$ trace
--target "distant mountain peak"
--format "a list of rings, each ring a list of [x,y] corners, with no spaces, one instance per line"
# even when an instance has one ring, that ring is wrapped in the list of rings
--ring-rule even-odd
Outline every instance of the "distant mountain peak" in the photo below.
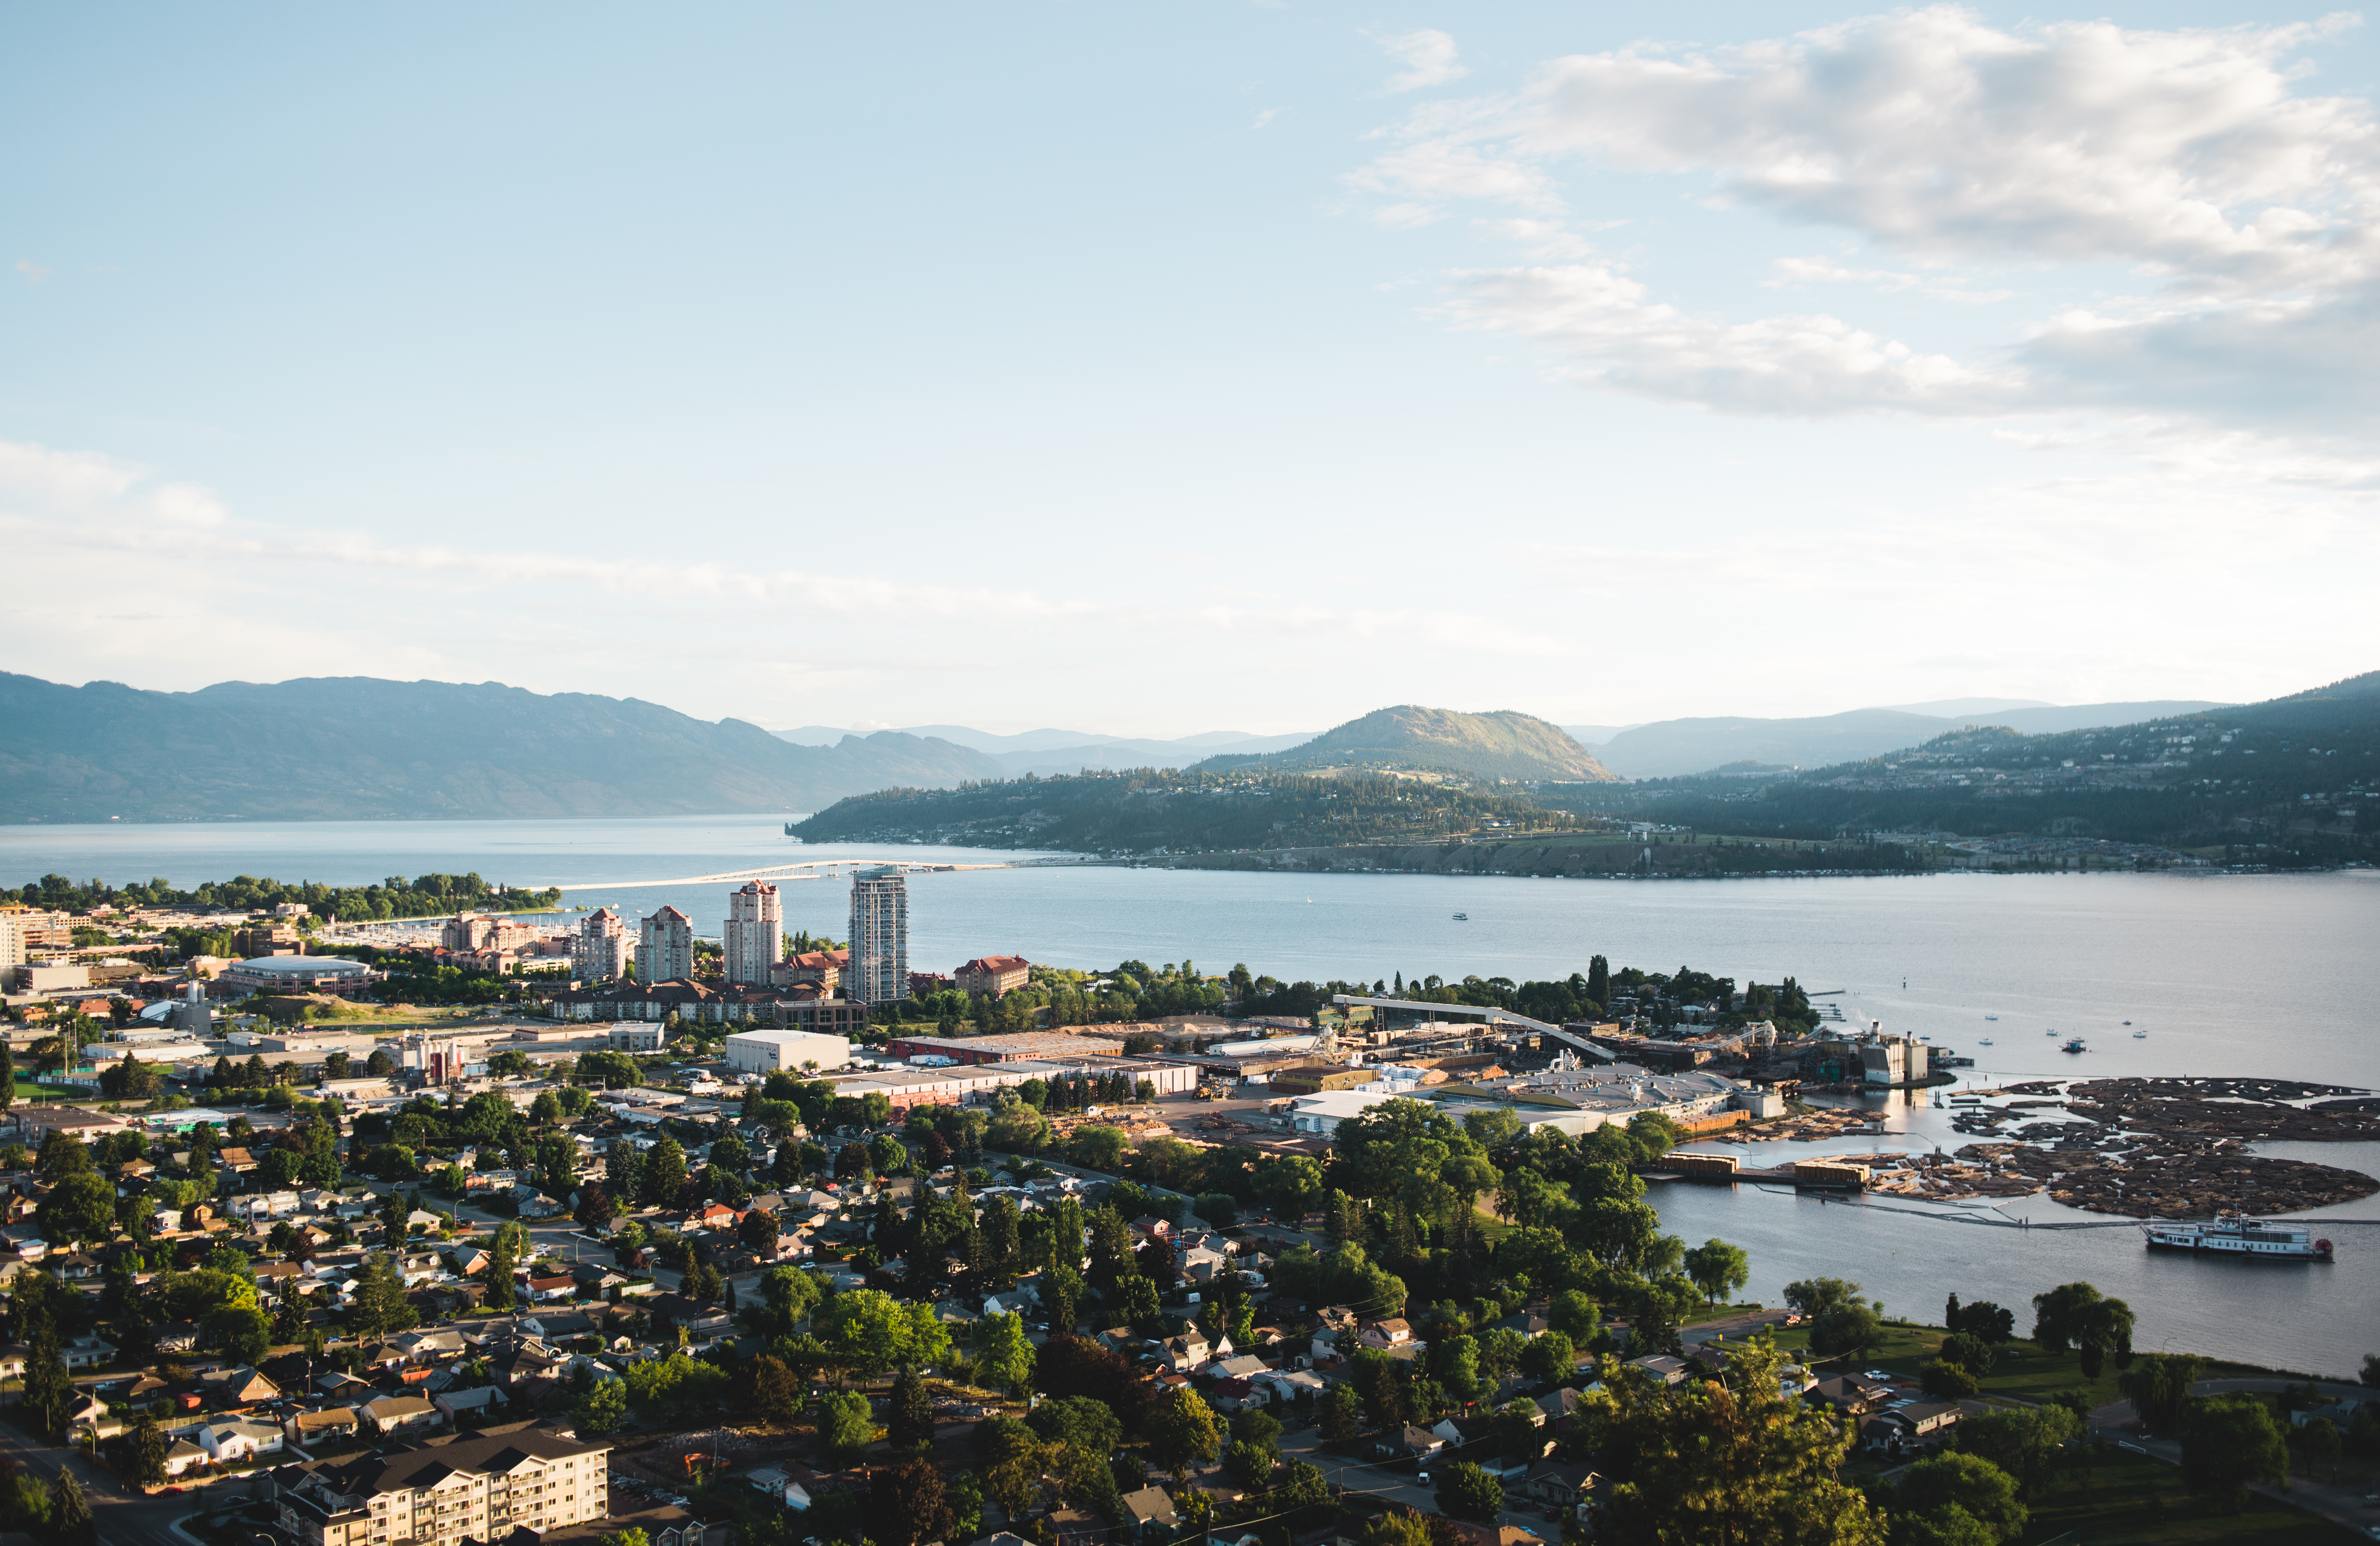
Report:
[[[1407,704],[1378,710],[1329,730],[1300,746],[1259,757],[1220,757],[1200,765],[1214,770],[1259,762],[1277,769],[1345,764],[1380,765],[1446,773],[1480,779],[1610,781],[1615,777],[1591,752],[1555,724],[1512,710],[1474,713]]]

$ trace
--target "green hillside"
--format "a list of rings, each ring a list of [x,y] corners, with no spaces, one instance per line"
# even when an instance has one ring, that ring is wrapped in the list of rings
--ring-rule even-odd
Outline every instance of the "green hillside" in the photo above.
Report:
[[[1257,770],[1216,773],[1143,771],[971,784],[953,790],[890,790],[850,798],[787,829],[808,842],[917,842],[1105,853],[1185,853],[1388,843],[1427,843],[1476,831],[1506,835],[1581,831],[1591,824],[1519,798],[1428,780],[1363,774],[1317,776]]]
[[[1514,711],[1500,711],[1477,714],[1408,705],[1379,710],[1341,725],[1294,749],[1261,756],[1213,758],[1196,765],[1197,771],[1214,773],[1254,767],[1281,770],[1354,766],[1424,770],[1486,781],[1610,781],[1615,777],[1588,751],[1556,724]]]
[[[2109,727],[2029,736],[1997,727],[1949,733],[1900,752],[1790,775],[1677,778],[1615,787],[1539,791],[1545,802],[1595,816],[1650,818],[1706,832],[1825,837],[1842,831],[1948,832],[1971,836],[2027,835],[2084,838],[2212,851],[2231,861],[2297,865],[2380,859],[2380,672],[2273,700]]]
[[[828,747],[793,746],[744,721],[703,722],[652,703],[583,694],[540,695],[497,683],[468,685],[352,677],[219,684],[190,693],[151,692],[104,681],[76,688],[0,672],[0,820],[13,822],[225,819],[366,819],[584,817],[814,810],[849,794],[897,785],[948,784],[1001,773],[1001,766],[980,753],[940,740],[888,732]]]

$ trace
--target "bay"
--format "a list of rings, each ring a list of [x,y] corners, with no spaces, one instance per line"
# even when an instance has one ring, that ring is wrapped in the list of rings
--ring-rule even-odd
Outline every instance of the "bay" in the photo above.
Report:
[[[942,970],[990,952],[1094,969],[1132,958],[1221,969],[1238,962],[1285,980],[1567,976],[1599,952],[1620,965],[1772,981],[1791,973],[1855,1022],[1874,1019],[1976,1057],[1969,1083],[2081,1076],[2253,1075],[2365,1088],[2380,1085],[2380,1038],[2371,1024],[2368,980],[2380,931],[2380,872],[2248,876],[2088,874],[1639,882],[1447,876],[1307,875],[1067,865],[918,874],[910,879],[912,967]],[[1693,1242],[1718,1235],[1752,1251],[1755,1294],[1775,1303],[1785,1282],[1815,1274],[1855,1277],[1896,1312],[1934,1320],[1947,1292],[2009,1304],[2027,1322],[2031,1295],[2080,1277],[2134,1303],[2145,1348],[2173,1347],[2349,1378],[2366,1351],[2380,1351],[2380,1227],[2338,1224],[2338,1261],[2326,1267],[2211,1263],[2146,1253],[2133,1229],[2010,1230],[1920,1216],[1941,1210],[1821,1203],[1753,1189],[1666,1185],[1655,1190],[1668,1228]],[[996,861],[1016,856],[974,849],[799,845],[781,835],[783,818],[748,815],[597,822],[186,823],[0,828],[0,883],[15,886],[51,871],[117,881],[158,875],[184,886],[245,873],[346,884],[429,870],[469,871],[518,886],[571,885],[565,902],[644,915],[669,902],[715,934],[730,884],[625,885],[798,860]],[[844,935],[848,905],[843,883],[822,879],[783,885],[786,929]],[[1958,1147],[1938,1104],[1896,1097],[1883,1103],[1890,1134],[1851,1148]],[[2287,1153],[2373,1173],[2372,1145],[2296,1146]],[[2000,1212],[2045,1221],[2095,1219],[2031,1199]],[[2380,1219],[2378,1198],[2323,1211],[2327,1217]],[[2073,1034],[2091,1048],[2078,1057],[2057,1051]]]

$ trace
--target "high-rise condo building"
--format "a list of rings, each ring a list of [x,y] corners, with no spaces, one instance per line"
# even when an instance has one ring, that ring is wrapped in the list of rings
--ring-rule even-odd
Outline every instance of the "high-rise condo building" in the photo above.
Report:
[[[584,981],[616,980],[625,977],[630,948],[623,918],[611,908],[603,907],[584,918],[572,942],[573,976]]]
[[[665,907],[642,921],[640,941],[636,950],[638,980],[647,984],[693,977],[694,931],[690,918],[674,907]]]
[[[729,914],[723,924],[722,938],[725,977],[730,983],[770,983],[772,968],[784,957],[780,890],[775,884],[753,881],[729,895]]]
[[[850,963],[844,984],[848,996],[868,1004],[900,1002],[907,996],[906,915],[905,880],[899,868],[886,867],[856,873],[851,896],[849,952]]]

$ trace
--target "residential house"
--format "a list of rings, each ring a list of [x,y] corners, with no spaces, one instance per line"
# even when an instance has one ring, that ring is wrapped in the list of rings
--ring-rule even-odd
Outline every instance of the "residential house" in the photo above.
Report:
[[[215,1465],[234,1465],[261,1455],[280,1453],[285,1447],[285,1430],[273,1422],[232,1418],[200,1425],[189,1436]]]
[[[1892,1396],[1892,1386],[1854,1373],[1819,1381],[1804,1393],[1804,1399],[1815,1405],[1827,1405],[1844,1416],[1863,1416],[1880,1410]]]
[[[781,1503],[783,1506],[797,1511],[807,1510],[814,1500],[802,1481],[783,1467],[769,1466],[757,1468],[747,1473],[745,1479],[755,1489]]]
[[[1688,1375],[1685,1360],[1668,1356],[1653,1355],[1628,1360],[1626,1366],[1640,1370],[1658,1386],[1674,1387],[1682,1383]]]
[[[1407,1422],[1400,1435],[1388,1441],[1387,1447],[1390,1453],[1409,1455],[1418,1461],[1426,1462],[1439,1455],[1445,1448],[1446,1441],[1437,1433]]]
[[[1387,1318],[1365,1322],[1358,1331],[1359,1342],[1366,1347],[1387,1349],[1407,1345],[1415,1341],[1410,1324],[1402,1318]]]
[[[339,1406],[313,1411],[293,1413],[284,1423],[284,1433],[289,1443],[302,1448],[319,1443],[342,1442],[358,1437],[361,1426],[359,1415],[353,1406]]]
[[[1889,1456],[1904,1455],[1941,1443],[1961,1418],[1963,1410],[1958,1402],[1941,1403],[1912,1403],[1893,1407],[1865,1420],[1860,1427],[1863,1447]]]
[[[1231,1258],[1210,1247],[1200,1245],[1183,1252],[1180,1266],[1182,1275],[1187,1282],[1207,1283],[1229,1269]]]
[[[481,1419],[493,1415],[503,1407],[504,1392],[493,1385],[464,1390],[450,1390],[432,1396],[432,1403],[448,1422],[459,1425],[461,1418]]]
[[[1589,1467],[1575,1464],[1542,1463],[1535,1466],[1518,1489],[1522,1496],[1534,1503],[1564,1511],[1583,1523],[1588,1519],[1598,1476]]]
[[[68,1340],[61,1350],[67,1369],[96,1368],[112,1360],[117,1351],[115,1345],[94,1335],[81,1335]]]
[[[1163,1488],[1151,1485],[1123,1494],[1119,1501],[1135,1537],[1171,1535],[1180,1524],[1171,1497]]]
[[[1293,1402],[1301,1391],[1318,1402],[1327,1394],[1328,1385],[1318,1376],[1305,1369],[1269,1369],[1249,1378],[1260,1388],[1268,1390],[1274,1404],[1286,1406]]]
[[[169,1478],[179,1479],[193,1467],[205,1466],[210,1458],[207,1452],[187,1438],[176,1438],[169,1446],[164,1460],[164,1469]]]
[[[527,1287],[528,1296],[533,1302],[547,1303],[568,1300],[575,1296],[577,1289],[577,1280],[566,1274],[553,1276],[533,1277],[528,1280]]]
[[[243,1408],[279,1399],[283,1393],[277,1383],[253,1368],[244,1365],[236,1365],[199,1375],[200,1391],[210,1407],[218,1411]]]
[[[386,1438],[431,1430],[439,1425],[442,1415],[431,1401],[416,1395],[393,1395],[365,1403],[361,1409],[364,1418],[376,1432]]]
[[[1172,1221],[1153,1215],[1143,1215],[1131,1220],[1129,1226],[1135,1234],[1148,1239],[1170,1241],[1175,1233],[1175,1225]]]
[[[1206,1372],[1216,1377],[1229,1379],[1249,1379],[1259,1373],[1269,1372],[1268,1367],[1261,1358],[1252,1354],[1216,1359],[1206,1367]],[[1229,1344],[1226,1338],[1219,1340],[1220,1344]]]
[[[1213,1348],[1202,1333],[1194,1329],[1165,1342],[1163,1355],[1168,1366],[1175,1371],[1186,1373],[1208,1361],[1213,1355]]]

